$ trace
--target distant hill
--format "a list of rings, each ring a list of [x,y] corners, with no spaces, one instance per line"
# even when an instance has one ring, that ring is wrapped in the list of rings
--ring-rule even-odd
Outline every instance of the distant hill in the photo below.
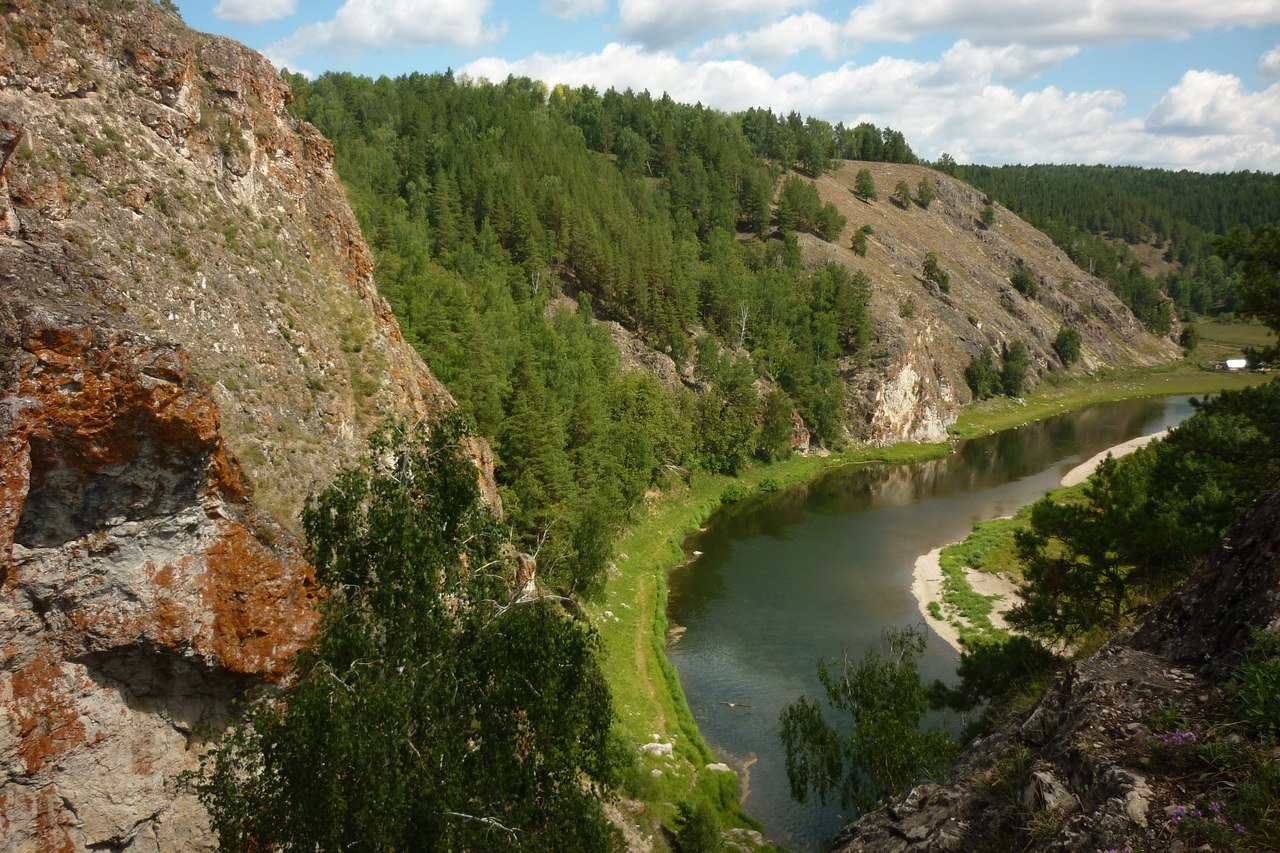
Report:
[[[1172,297],[1180,313],[1217,314],[1235,311],[1235,282],[1213,255],[1212,238],[1238,228],[1251,228],[1280,219],[1280,177],[1273,173],[1249,172],[1207,174],[1132,167],[1050,165],[1014,166],[956,166],[952,171],[1051,235],[1076,263],[1109,280],[1123,295],[1144,287],[1137,277],[1140,273],[1153,280],[1154,285]]]
[[[801,239],[807,266],[835,262],[866,273],[873,283],[871,307],[876,339],[868,364],[846,359],[841,369],[850,390],[846,402],[846,421],[852,434],[872,441],[941,440],[962,405],[973,399],[963,374],[968,362],[989,348],[998,352],[1020,340],[1029,349],[1032,384],[1045,375],[1066,370],[1051,344],[1061,329],[1068,326],[1080,333],[1084,347],[1080,369],[1090,371],[1106,364],[1149,364],[1173,358],[1174,350],[1168,340],[1150,335],[1103,281],[1076,266],[1047,236],[997,204],[990,226],[981,222],[987,199],[967,184],[920,165],[844,162],[816,182],[822,198],[835,204],[848,223],[839,239],[828,243],[805,235]],[[899,182],[905,182],[915,198],[921,181],[932,185],[935,196],[926,209],[916,201],[904,206],[889,200]],[[946,291],[925,278],[924,262],[931,251],[950,280]],[[879,199],[869,202],[856,196],[857,173],[863,169],[871,173]],[[849,249],[854,232],[869,225],[865,258]],[[1013,278],[1021,271],[1032,284],[1025,292],[1014,286]]]

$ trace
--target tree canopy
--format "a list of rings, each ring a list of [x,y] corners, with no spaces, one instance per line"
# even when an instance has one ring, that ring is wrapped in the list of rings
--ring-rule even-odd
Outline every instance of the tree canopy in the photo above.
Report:
[[[916,661],[926,645],[924,635],[913,629],[887,630],[880,648],[870,648],[861,662],[819,662],[818,675],[831,708],[842,716],[836,724],[826,721],[819,703],[803,696],[785,708],[780,717],[781,735],[786,752],[786,770],[793,799],[802,802],[815,793],[823,803],[836,795],[844,808],[854,804],[863,812],[920,781],[940,774],[957,751],[955,742],[943,731],[919,729],[929,705],[929,694],[920,681]]]
[[[802,267],[795,230],[837,240],[845,223],[832,204],[822,204],[811,180],[789,173],[781,184],[777,220],[770,205],[783,168],[816,173],[840,155],[915,159],[897,135],[754,111],[732,115],[643,93],[555,87],[516,77],[496,83],[418,74],[375,80],[331,72],[313,80],[293,76],[294,111],[334,140],[335,162],[376,260],[375,277],[408,338],[494,449],[498,482],[517,543],[538,553],[546,583],[578,597],[600,589],[610,541],[648,488],[694,470],[735,470],[749,458],[780,453],[773,430],[768,449],[757,445],[768,396],[755,393],[755,382],[782,391],[819,442],[831,445],[844,437],[839,412],[844,392],[838,361],[869,345],[864,320],[869,281]],[[621,372],[617,347],[602,320],[615,320],[651,349],[709,378],[696,388],[662,386],[654,376]],[[719,366],[701,366],[700,353]]]
[[[476,470],[459,454],[457,419],[438,423],[430,434],[394,429],[374,439],[364,466],[344,471],[330,488],[308,502],[302,520],[323,596],[317,640],[296,661],[297,676],[282,696],[257,699],[230,735],[210,751],[195,782],[222,846],[231,849],[464,849],[607,849],[618,846],[600,805],[599,790],[609,773],[610,696],[594,655],[597,641],[591,629],[569,617],[557,602],[521,586],[493,513],[477,502]]]

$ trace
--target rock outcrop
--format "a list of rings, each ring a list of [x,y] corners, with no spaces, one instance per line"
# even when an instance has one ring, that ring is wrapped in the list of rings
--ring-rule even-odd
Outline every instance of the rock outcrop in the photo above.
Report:
[[[1177,815],[1209,790],[1202,773],[1163,772],[1152,756],[1165,746],[1150,731],[1156,714],[1173,709],[1191,719],[1223,716],[1221,678],[1237,663],[1252,631],[1280,632],[1280,492],[1253,506],[1191,579],[1138,622],[1057,678],[1030,712],[1013,716],[967,749],[941,784],[924,784],[843,829],[832,844],[836,851],[904,851],[1174,849],[1186,844],[1178,838]]]
[[[0,846],[15,850],[190,849],[209,844],[209,827],[201,806],[175,784],[178,774],[195,766],[202,728],[223,724],[231,702],[255,685],[276,683],[315,627],[311,572],[293,538],[251,503],[249,487],[221,438],[219,412],[181,350],[135,332],[109,328],[96,318],[23,307],[3,312],[3,407],[0,411],[0,816]]]
[[[293,526],[304,495],[326,484],[336,468],[362,452],[367,434],[387,417],[432,420],[455,403],[405,340],[372,279],[373,260],[334,172],[332,146],[315,128],[290,116],[291,90],[263,57],[227,39],[198,34],[152,0],[105,4],[83,0],[14,0],[0,7],[0,149],[13,132],[0,205],[5,234],[47,249],[46,261],[86,271],[92,293],[72,281],[60,290],[36,294],[21,279],[6,284],[6,296],[43,304],[60,294],[121,312],[132,327],[182,345],[223,411],[226,441],[256,485],[258,501],[285,524]],[[485,465],[488,451],[478,444],[471,449],[478,464]]]
[[[313,577],[291,532],[302,500],[363,449],[367,434],[386,417],[429,421],[455,404],[406,342],[372,283],[372,259],[332,168],[330,143],[285,111],[291,91],[263,58],[232,42],[195,33],[153,0],[14,0],[0,5],[0,582],[0,850],[189,850],[212,846],[206,814],[176,781],[244,692],[279,683],[315,626]],[[488,499],[497,505],[489,448],[480,439],[467,444]]]

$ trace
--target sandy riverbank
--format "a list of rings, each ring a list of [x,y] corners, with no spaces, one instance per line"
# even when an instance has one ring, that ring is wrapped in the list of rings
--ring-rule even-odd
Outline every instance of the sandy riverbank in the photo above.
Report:
[[[959,653],[961,649],[958,627],[946,619],[936,619],[929,613],[928,602],[942,600],[944,580],[940,563],[941,548],[937,548],[918,558],[915,564],[913,575],[912,592],[917,601],[918,608],[927,624],[941,637]],[[978,571],[965,567],[966,578],[974,591],[982,595],[997,595],[1002,597],[994,601],[990,619],[995,627],[1008,630],[1004,615],[1018,600],[1015,583],[1002,576]]]
[[[912,588],[919,610],[927,624],[955,650],[960,652],[959,629],[947,619],[936,619],[929,613],[928,602],[943,600],[944,580],[940,563],[941,548],[937,548],[918,558],[914,566]],[[982,595],[997,595],[1002,597],[994,601],[991,616],[992,624],[999,628],[1008,629],[1003,615],[1019,601],[1015,584],[1006,577],[978,571],[965,567],[965,577],[974,591]],[[1129,440],[1100,453],[1070,470],[1061,480],[1062,487],[1073,486],[1086,480],[1107,456],[1121,457],[1169,434],[1165,431]]]
[[[1168,435],[1169,429],[1157,433],[1132,439],[1093,456],[1088,460],[1073,468],[1062,478],[1061,483],[1062,487],[1069,487],[1084,482],[1097,468],[1108,455],[1119,458],[1134,452],[1152,442]]]

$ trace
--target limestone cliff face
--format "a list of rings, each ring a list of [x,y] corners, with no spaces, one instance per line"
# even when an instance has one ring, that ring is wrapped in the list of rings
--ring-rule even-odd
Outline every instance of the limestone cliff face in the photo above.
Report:
[[[0,846],[18,850],[189,849],[210,843],[207,820],[197,802],[176,787],[176,776],[196,764],[197,726],[218,726],[233,700],[251,686],[284,678],[292,656],[310,635],[315,619],[311,574],[294,539],[251,503],[249,488],[221,439],[219,411],[179,348],[83,316],[20,306],[2,314],[4,400],[0,415],[0,816]]]
[[[60,295],[120,311],[139,329],[183,345],[224,412],[227,446],[240,457],[263,505],[290,525],[306,493],[325,484],[336,467],[363,449],[366,434],[387,416],[431,419],[455,404],[406,342],[372,280],[372,259],[332,168],[332,145],[313,128],[286,113],[292,92],[264,58],[229,40],[195,33],[150,0],[110,3],[87,0],[15,0],[0,7],[0,119],[22,139],[10,145],[1,216],[8,236],[46,247],[68,267],[94,270],[92,293],[73,280],[62,293],[29,293],[20,281],[11,286],[38,304]],[[486,464],[487,450],[474,446],[477,463]]]
[[[312,576],[290,531],[304,497],[362,449],[367,433],[386,416],[431,420],[454,403],[404,340],[371,279],[372,261],[332,169],[332,149],[316,130],[288,116],[289,89],[262,58],[230,41],[194,34],[152,0],[9,0],[0,14],[0,850],[189,850],[211,845],[207,817],[175,778],[194,766],[206,729],[223,723],[233,698],[288,677],[291,658],[315,628]],[[490,500],[497,503],[488,448],[479,440],[469,446]]]
[[[871,308],[876,337],[869,360],[844,362],[841,369],[848,389],[845,408],[846,429],[851,438],[879,444],[903,440],[940,441],[972,395],[962,374],[970,359],[988,347],[996,350],[1019,339],[1027,346],[1032,364],[1027,384],[1034,385],[1046,374],[1064,369],[1050,345],[1064,324],[1076,329],[1082,337],[1082,359],[1073,371],[1086,374],[1102,367],[1147,365],[1175,359],[1179,352],[1172,340],[1153,337],[1102,281],[1075,266],[1045,235],[997,204],[994,224],[985,228],[978,217],[987,200],[975,188],[926,167],[879,163],[845,162],[815,182],[822,199],[833,203],[848,220],[842,235],[830,244],[809,235],[799,236],[805,262],[810,268],[836,262],[867,273],[872,282]],[[914,189],[922,179],[934,184],[936,196],[927,210],[913,203],[905,210],[887,200],[900,179]],[[922,277],[926,253],[934,251],[951,280],[946,293]],[[881,200],[865,203],[852,193],[856,173],[865,167],[872,173]],[[1034,296],[1024,296],[1009,281],[1016,270],[1024,269],[1038,285]],[[854,232],[864,226],[872,226],[865,258],[848,248]]]
[[[843,829],[832,846],[841,851],[923,851],[1022,850],[1189,849],[1179,835],[1174,816],[1176,807],[1212,799],[1216,782],[1212,775],[1177,767],[1170,773],[1152,764],[1153,738],[1147,731],[1157,707],[1177,707],[1190,718],[1213,718],[1223,711],[1220,678],[1230,672],[1252,631],[1280,632],[1280,493],[1274,493],[1251,509],[1191,579],[1132,627],[1057,678],[1030,712],[1012,717],[970,746],[941,784],[925,784]]]

